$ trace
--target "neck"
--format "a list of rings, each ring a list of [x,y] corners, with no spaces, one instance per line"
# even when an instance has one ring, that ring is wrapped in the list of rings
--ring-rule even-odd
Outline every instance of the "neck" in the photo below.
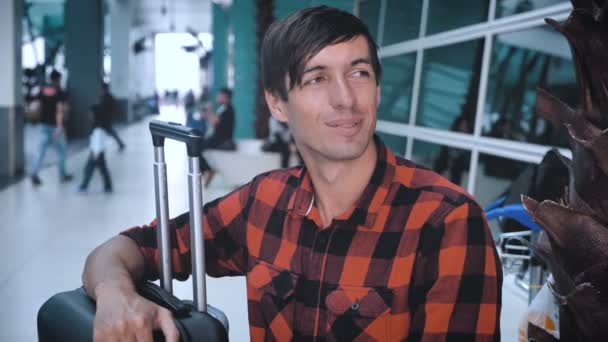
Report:
[[[354,160],[344,161],[330,161],[326,160],[310,163],[306,163],[313,185],[315,197],[315,202],[320,213],[323,228],[327,227],[331,224],[332,220],[353,207],[362,194],[368,184],[376,165],[377,155],[375,143],[372,141],[362,156]]]

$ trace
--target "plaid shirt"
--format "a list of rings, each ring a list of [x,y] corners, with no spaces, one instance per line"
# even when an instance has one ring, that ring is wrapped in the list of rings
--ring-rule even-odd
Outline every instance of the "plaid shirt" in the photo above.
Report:
[[[334,220],[330,226],[323,230],[319,212],[314,202],[311,178],[305,168],[278,170],[257,176],[249,184],[204,206],[204,220],[207,273],[214,277],[246,275],[250,334],[252,341],[322,340],[335,341],[417,341],[468,340],[495,341],[500,339],[499,323],[502,277],[501,268],[484,213],[478,204],[460,188],[435,173],[396,156],[376,136],[377,164],[369,183],[353,208]],[[189,220],[187,213],[172,220],[173,268],[176,278],[185,279],[190,275]],[[122,233],[136,241],[145,259],[147,279],[157,278],[158,253],[155,238],[155,223],[148,226],[136,227]]]

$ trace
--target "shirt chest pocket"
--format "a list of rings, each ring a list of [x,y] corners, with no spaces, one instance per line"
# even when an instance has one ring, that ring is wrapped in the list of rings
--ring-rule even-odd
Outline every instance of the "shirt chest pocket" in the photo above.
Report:
[[[328,340],[343,341],[389,341],[389,322],[390,306],[392,298],[392,290],[381,288],[341,286],[328,294],[325,301],[327,309],[326,330]]]
[[[254,312],[250,312],[250,319],[258,322],[268,328],[267,331],[274,339],[283,340],[289,340],[293,335],[294,316],[295,302],[294,294],[298,280],[298,275],[292,273],[260,260],[258,260],[247,276],[247,281],[251,291],[256,292],[249,294],[250,300],[253,298],[257,299],[258,303]],[[252,318],[251,315],[257,316]]]

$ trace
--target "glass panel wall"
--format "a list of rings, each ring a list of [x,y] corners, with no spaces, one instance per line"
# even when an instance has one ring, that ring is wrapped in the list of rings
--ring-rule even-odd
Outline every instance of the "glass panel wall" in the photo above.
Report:
[[[362,21],[367,25],[369,31],[373,38],[377,41],[378,39],[378,29],[381,4],[381,0],[363,0],[359,2],[359,16]]]
[[[545,89],[571,106],[578,106],[576,79],[569,48],[565,39],[558,33],[546,25],[525,30],[505,33],[497,35],[493,45],[483,125],[483,135],[502,139],[566,147],[565,135],[562,128],[555,127],[535,114],[536,87]]]
[[[466,188],[468,183],[468,176],[471,152],[469,151],[428,142],[418,140],[414,140],[412,156],[412,161],[433,170],[461,187]]]
[[[526,167],[531,166],[532,164],[496,156],[487,154],[480,154],[475,187],[475,196],[483,207],[487,206],[498,198],[504,195],[510,188],[515,180],[525,171]]]
[[[438,33],[445,31],[479,23],[487,20],[488,12],[489,0],[465,0],[457,1],[435,0],[429,0],[429,5],[427,27],[427,35]]]
[[[569,2],[566,0],[497,0],[496,18],[501,18],[512,15],[526,12],[557,4]]]
[[[422,79],[416,124],[421,126],[467,133],[473,132],[483,51],[483,40],[480,39],[431,49],[424,51],[424,60],[422,72]]]
[[[380,138],[385,145],[392,150],[394,154],[400,156],[404,156],[407,143],[407,138],[400,136],[379,132],[375,132]]]
[[[413,81],[416,57],[416,53],[412,53],[382,59],[383,74],[381,82],[381,102],[378,111],[378,119],[405,123],[409,122],[410,111]]]
[[[420,29],[421,14],[422,8],[422,1],[418,0],[387,0],[384,29],[381,45],[388,45],[412,39],[418,38]]]

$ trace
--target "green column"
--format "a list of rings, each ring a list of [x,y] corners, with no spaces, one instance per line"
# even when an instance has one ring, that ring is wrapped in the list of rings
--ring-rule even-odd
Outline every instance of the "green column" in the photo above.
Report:
[[[247,0],[235,0],[231,8],[232,28],[234,35],[234,53],[233,57],[234,71],[234,93],[233,100],[236,116],[235,138],[254,138],[255,104],[257,74],[256,55],[257,57],[256,44],[256,22],[255,14],[256,12],[255,1]]]
[[[101,0],[67,0],[65,4],[65,56],[68,73],[67,78],[67,85],[69,109],[69,118],[67,122],[67,131],[69,136],[76,137],[84,137],[90,133],[92,121],[90,107],[98,102],[98,92],[102,78],[103,66],[103,12]]]
[[[212,28],[213,36],[213,48],[211,57],[213,72],[213,86],[211,90],[212,97],[213,95],[214,97],[220,87],[226,86],[227,82],[227,70],[228,48],[228,34],[230,19],[228,11],[216,4],[212,4],[213,18]]]

